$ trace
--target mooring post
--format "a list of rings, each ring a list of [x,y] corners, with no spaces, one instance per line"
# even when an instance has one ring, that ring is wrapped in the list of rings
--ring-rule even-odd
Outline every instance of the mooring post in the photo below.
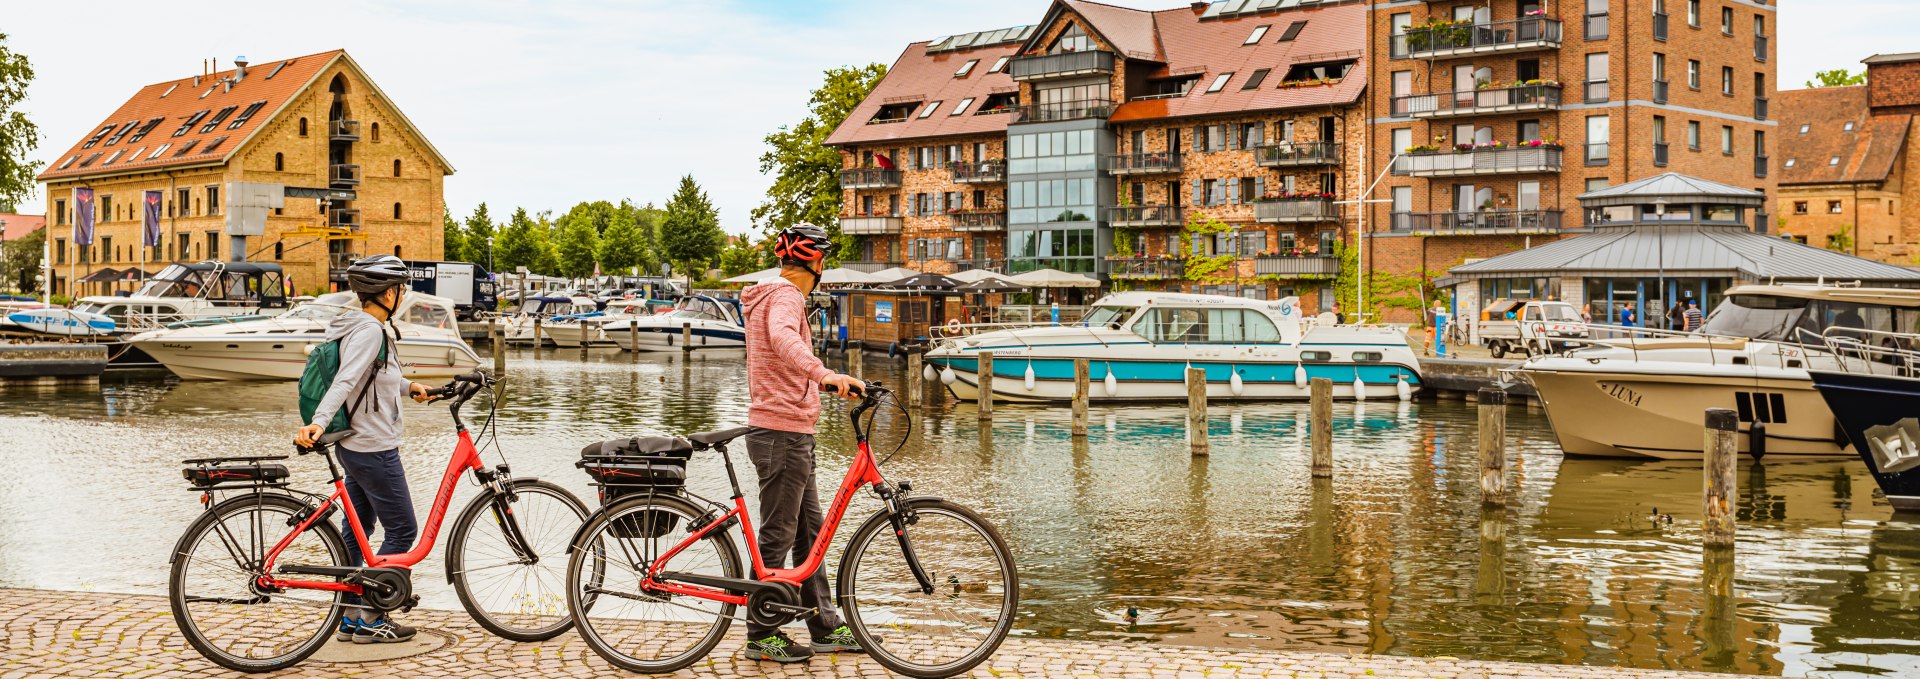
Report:
[[[537,352],[542,346],[543,342],[543,335],[542,318],[536,317],[533,322],[533,346]]]
[[[489,322],[489,329],[490,341],[493,355],[494,373],[496,377],[504,376],[506,368],[506,361],[504,337],[504,331],[495,323]]]
[[[1505,468],[1506,411],[1508,395],[1504,390],[1494,387],[1482,387],[1478,392],[1479,441],[1478,448],[1480,471],[1480,483],[1483,505],[1490,507],[1505,507],[1507,494]]]
[[[1736,412],[1732,409],[1714,408],[1705,410],[1705,430],[1703,450],[1703,544],[1709,548],[1733,548],[1735,541],[1736,525],[1733,498],[1737,490],[1736,470],[1738,421]]]
[[[849,350],[846,359],[847,373],[851,376],[863,379],[864,365],[864,353],[858,345]]]
[[[632,354],[630,360],[637,363],[639,359],[640,353],[638,346],[638,338],[637,321],[630,320],[628,328],[629,340],[629,348]]]
[[[1195,456],[1205,456],[1209,454],[1209,445],[1207,435],[1207,380],[1204,368],[1196,367],[1188,367],[1185,372],[1188,400],[1188,428],[1191,453]]]
[[[1330,378],[1312,378],[1310,385],[1310,411],[1311,475],[1316,478],[1331,478],[1333,470],[1332,449],[1332,397],[1333,385]]]
[[[1072,403],[1072,423],[1071,436],[1085,438],[1088,434],[1088,419],[1090,368],[1089,359],[1077,357],[1074,361],[1074,387]]]
[[[978,370],[977,374],[978,390],[978,417],[982,420],[991,420],[993,412],[992,388],[993,374],[993,353],[988,351],[978,353]]]
[[[924,381],[921,375],[923,368],[923,355],[916,352],[909,352],[907,359],[907,375],[905,380],[907,408],[912,408],[919,404],[924,387]]]
[[[690,323],[683,322],[681,330],[681,339],[683,352],[690,352],[693,350],[692,337],[692,332]]]
[[[583,361],[588,358],[591,341],[594,332],[598,329],[597,325],[585,319],[581,319],[577,325],[580,343],[580,356]]]

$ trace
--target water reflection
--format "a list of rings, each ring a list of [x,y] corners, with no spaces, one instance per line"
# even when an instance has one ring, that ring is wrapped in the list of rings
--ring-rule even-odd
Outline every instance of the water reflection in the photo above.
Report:
[[[887,475],[979,508],[1001,526],[1022,564],[1025,634],[1231,646],[1828,676],[1920,674],[1920,527],[1892,517],[1857,463],[1774,460],[1742,470],[1738,492],[1739,544],[1730,559],[1698,547],[1700,473],[1697,463],[1562,459],[1539,412],[1509,411],[1509,508],[1483,511],[1478,497],[1474,408],[1458,401],[1337,404],[1333,479],[1309,478],[1305,404],[1217,405],[1208,424],[1211,455],[1194,458],[1185,444],[1185,409],[1174,405],[1095,408],[1088,437],[1072,438],[1068,410],[1002,404],[991,422],[978,421],[973,405],[948,401],[917,416],[909,436],[895,412],[879,413],[875,450],[900,450],[885,466]],[[163,592],[163,555],[198,507],[179,482],[177,460],[207,453],[281,452],[294,418],[292,384],[177,383],[146,377],[112,377],[98,387],[0,390],[0,464],[0,586]],[[745,379],[739,354],[652,355],[516,352],[498,442],[485,456],[591,496],[573,462],[581,446],[607,438],[704,430],[745,420]],[[404,454],[416,489],[430,489],[453,442],[445,410],[412,408]],[[844,404],[832,399],[821,427],[821,470],[831,486],[850,460]],[[693,460],[693,489],[712,498],[726,495],[717,456]],[[315,489],[325,474],[315,459],[290,460],[303,487]],[[419,578],[429,606],[458,607],[441,581]],[[897,369],[875,358],[866,372],[897,382]],[[857,521],[878,504],[863,495],[848,515]]]

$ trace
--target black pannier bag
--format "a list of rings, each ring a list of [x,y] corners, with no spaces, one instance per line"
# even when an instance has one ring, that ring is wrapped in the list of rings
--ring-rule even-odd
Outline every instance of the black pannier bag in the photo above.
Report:
[[[690,442],[679,437],[633,437],[590,444],[582,450],[582,458],[576,465],[586,471],[598,487],[599,501],[604,506],[636,493],[680,494],[684,488],[687,462],[694,450]],[[648,511],[621,518],[611,531],[614,537],[627,539],[658,538],[676,528],[678,517],[666,512]]]
[[[184,460],[183,478],[188,480],[193,490],[203,491],[221,489],[257,487],[278,487],[285,486],[290,475],[287,467],[282,464],[267,464],[268,461],[286,459],[286,456],[263,456],[257,457],[215,458]]]

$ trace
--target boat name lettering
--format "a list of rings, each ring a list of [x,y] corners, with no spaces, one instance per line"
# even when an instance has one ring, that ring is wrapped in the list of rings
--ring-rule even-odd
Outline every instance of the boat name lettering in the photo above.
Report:
[[[1615,399],[1632,406],[1640,407],[1642,396],[1631,388],[1622,384],[1601,382],[1597,384],[1600,389]]]

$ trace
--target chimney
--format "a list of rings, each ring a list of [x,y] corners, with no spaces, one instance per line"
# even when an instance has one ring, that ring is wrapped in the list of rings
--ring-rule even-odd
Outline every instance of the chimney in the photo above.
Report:
[[[244,56],[237,56],[234,60],[236,67],[236,72],[232,79],[235,83],[241,80],[246,76],[246,68],[248,64],[248,59]]]
[[[1877,55],[1863,61],[1867,66],[1867,86],[1870,111],[1875,114],[1890,113],[1909,113],[1920,109],[1920,53]]]
[[[1193,13],[1197,15],[1202,14],[1209,7],[1211,3],[1205,1],[1197,0],[1190,3],[1190,8]]]

